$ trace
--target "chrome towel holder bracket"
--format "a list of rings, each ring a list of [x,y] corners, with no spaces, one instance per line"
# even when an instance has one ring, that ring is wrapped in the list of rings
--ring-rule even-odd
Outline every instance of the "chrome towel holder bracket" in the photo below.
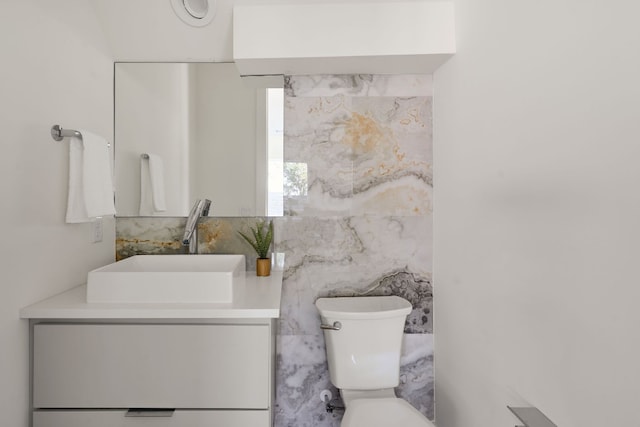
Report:
[[[61,141],[67,137],[76,137],[82,139],[82,135],[79,131],[71,129],[64,129],[59,125],[53,125],[51,128],[51,134],[52,138],[56,141]],[[111,143],[107,141],[107,147],[111,149]]]
[[[53,125],[51,129],[51,134],[52,138],[56,141],[62,141],[66,137],[74,137],[82,138],[82,134],[76,130],[64,129],[59,125]]]

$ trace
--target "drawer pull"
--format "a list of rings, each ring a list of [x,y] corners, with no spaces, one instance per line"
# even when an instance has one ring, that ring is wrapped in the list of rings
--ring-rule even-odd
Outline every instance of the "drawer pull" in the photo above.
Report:
[[[126,411],[125,417],[172,417],[176,409],[157,409],[137,408],[133,408]]]

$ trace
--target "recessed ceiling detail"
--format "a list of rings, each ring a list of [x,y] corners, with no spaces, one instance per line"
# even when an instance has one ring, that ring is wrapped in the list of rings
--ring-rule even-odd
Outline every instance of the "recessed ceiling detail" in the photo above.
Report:
[[[216,12],[216,0],[170,0],[172,8],[176,14],[182,21],[191,26],[198,27],[202,27],[207,25],[212,22]]]

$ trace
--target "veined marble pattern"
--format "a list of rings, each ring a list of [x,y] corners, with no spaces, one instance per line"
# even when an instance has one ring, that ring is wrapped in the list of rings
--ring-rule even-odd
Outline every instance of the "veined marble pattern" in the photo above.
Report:
[[[319,326],[319,318],[313,304],[318,297],[327,296],[381,295],[393,294],[405,297],[414,307],[406,326],[406,332],[419,333],[432,332],[431,310],[432,298],[431,276],[432,248],[427,242],[431,242],[431,217],[382,217],[363,216],[330,218],[292,217],[282,218],[276,231],[278,238],[277,251],[287,253],[280,325],[280,334],[315,334]]]
[[[187,218],[153,217],[125,217],[116,219],[116,259],[120,260],[138,254],[178,254],[186,252],[186,248],[181,243]],[[252,248],[238,235],[238,231],[248,232],[248,226],[253,226],[263,218],[220,218],[208,217],[200,220],[198,226],[198,252],[202,254],[245,254],[247,263],[247,270],[255,270],[255,261],[256,255]]]
[[[288,215],[304,216],[376,214],[383,215],[425,215],[432,211],[431,96],[367,96],[344,94],[349,91],[342,87],[333,96],[296,96],[302,89],[290,89],[310,82],[309,77],[292,77],[288,79],[290,97],[285,101],[285,163],[306,163],[308,188],[306,195],[285,195],[285,210]],[[354,92],[382,92],[374,89],[379,80],[377,75],[372,81],[356,79],[361,85]],[[311,93],[319,92],[314,88],[310,88]],[[321,80],[327,86],[331,84]]]
[[[186,218],[127,217],[123,218],[119,217],[116,220],[116,260],[124,259],[137,254],[175,254],[184,253],[184,249],[181,244],[180,239],[186,223]]]
[[[285,76],[285,93],[287,97],[315,97],[332,96],[341,94],[353,97],[370,97],[391,96],[400,97],[429,96],[433,95],[432,75],[379,75],[362,74],[358,75],[323,75]]]
[[[411,303],[413,308],[411,313],[407,317],[404,332],[412,334],[433,333],[433,327],[432,312],[433,294],[430,278],[420,276],[405,269],[397,271],[390,272],[379,279],[367,289],[359,289],[354,286],[331,290],[326,296],[335,297],[374,296],[397,295],[407,300]]]
[[[280,427],[338,427],[342,414],[335,412],[331,414],[326,412],[323,404],[320,400],[320,392],[325,389],[331,390],[334,396],[338,394],[336,388],[331,385],[327,368],[326,355],[324,348],[324,337],[317,335],[279,335],[277,343],[276,374],[276,397],[274,425]]]
[[[343,414],[342,410],[337,410],[332,413],[327,413],[323,404],[320,400],[320,392],[325,389],[331,390],[335,399],[339,396],[339,392],[330,382],[324,347],[324,337],[320,335],[283,335],[278,337],[277,372],[276,393],[275,425],[282,427],[338,427]],[[404,334],[400,375],[400,384],[396,390],[397,395],[405,399],[431,420],[433,417],[433,336],[429,334]],[[339,398],[334,404],[341,406]]]
[[[285,197],[285,218],[276,222],[277,250],[286,254],[278,349],[276,427],[338,426],[342,414],[327,414],[319,398],[320,391],[326,388],[336,390],[330,385],[325,356],[323,336],[319,334],[320,318],[314,303],[317,298],[325,296],[398,295],[410,301],[414,308],[406,321],[400,385],[396,391],[429,418],[433,419],[432,270],[432,107],[431,76],[298,76],[285,78],[285,162],[305,164],[307,173],[307,192]]]
[[[405,334],[403,342],[403,350],[401,358],[400,381],[400,385],[396,390],[396,394],[410,403],[417,409],[431,420],[434,420],[434,381],[433,334]]]

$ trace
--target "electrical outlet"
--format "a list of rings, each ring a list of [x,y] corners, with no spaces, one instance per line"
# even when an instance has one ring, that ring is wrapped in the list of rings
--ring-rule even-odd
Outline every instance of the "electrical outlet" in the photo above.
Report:
[[[97,217],[92,223],[92,238],[93,243],[97,243],[102,241],[103,239],[103,218],[101,217]]]

